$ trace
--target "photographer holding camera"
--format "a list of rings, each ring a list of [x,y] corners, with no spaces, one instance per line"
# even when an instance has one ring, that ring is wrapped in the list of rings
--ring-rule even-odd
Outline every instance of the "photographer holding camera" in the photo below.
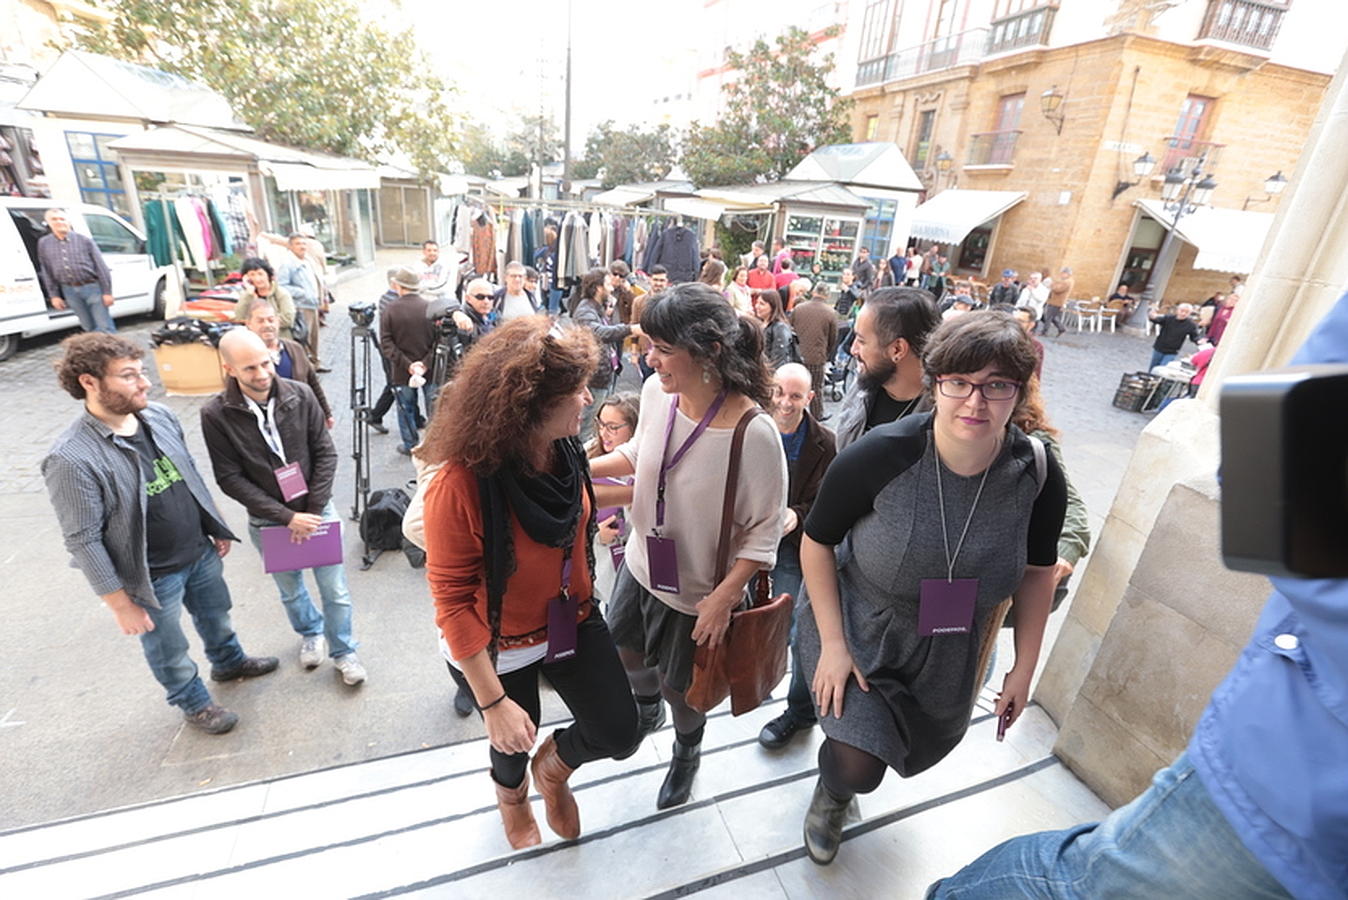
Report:
[[[389,361],[397,404],[400,435],[399,454],[410,455],[420,438],[417,422],[417,389],[422,391],[428,418],[431,412],[435,386],[426,376],[433,361],[437,340],[436,330],[430,315],[429,304],[418,292],[420,281],[417,274],[406,268],[399,268],[390,279],[391,288],[399,295],[382,310],[380,325],[380,350]]]

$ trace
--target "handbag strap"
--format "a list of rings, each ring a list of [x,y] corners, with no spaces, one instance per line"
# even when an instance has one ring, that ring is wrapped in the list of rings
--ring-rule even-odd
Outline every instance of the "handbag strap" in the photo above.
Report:
[[[716,556],[715,583],[719,585],[726,575],[729,568],[730,540],[738,477],[742,455],[744,436],[748,426],[763,410],[756,406],[744,413],[735,428],[727,469],[727,476]]]

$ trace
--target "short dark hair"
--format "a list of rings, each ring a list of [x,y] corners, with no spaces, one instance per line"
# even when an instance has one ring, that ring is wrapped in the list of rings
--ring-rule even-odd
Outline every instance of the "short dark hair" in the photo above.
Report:
[[[593,267],[581,279],[578,295],[581,300],[593,300],[600,288],[605,285],[607,272],[604,268]]]
[[[788,321],[784,312],[784,300],[780,290],[773,288],[756,289],[750,294],[753,301],[760,299],[769,304],[772,309],[768,324],[775,321]]]
[[[1037,322],[1039,317],[1036,312],[1032,307],[1024,306],[1016,306],[1011,310],[1012,316],[1021,314],[1025,315],[1029,322],[1033,324]]]
[[[725,389],[742,394],[766,407],[770,403],[773,383],[763,352],[762,327],[754,320],[738,316],[719,291],[702,282],[680,283],[648,300],[643,307],[640,321],[641,327],[648,337],[686,349],[694,359],[715,368]]]
[[[920,356],[930,335],[941,322],[941,316],[933,295],[926,290],[910,287],[885,287],[872,292],[865,302],[864,308],[871,308],[878,344],[886,346],[901,338],[906,340],[914,353]]]
[[[650,275],[664,274],[667,275],[668,271],[666,267],[660,264],[655,264],[650,269],[648,273]]]
[[[88,374],[100,379],[105,376],[109,362],[116,359],[143,359],[144,349],[120,335],[97,332],[89,332],[74,335],[62,341],[63,356],[54,364],[60,386],[76,400],[86,399],[86,390],[79,381],[80,376]]]
[[[792,259],[788,257],[781,260],[781,268],[785,271],[791,270],[793,267]]]
[[[437,241],[428,239],[422,242],[422,247],[423,249],[428,246],[434,246],[438,248],[439,246]]]
[[[258,257],[251,257],[244,260],[241,265],[240,270],[240,275],[245,276],[250,272],[256,270],[260,270],[265,271],[271,281],[275,281],[275,273],[273,267],[265,260]],[[392,273],[388,278],[392,279]]]
[[[621,259],[615,259],[608,265],[608,272],[613,275],[622,278],[627,278],[630,273],[630,269],[627,263]]]
[[[938,376],[974,373],[991,366],[1000,374],[1025,384],[1035,373],[1038,357],[1032,340],[1010,312],[1002,310],[972,311],[945,321],[931,336],[922,357],[925,383],[930,387]]]
[[[538,270],[531,266],[525,266],[525,276],[526,280],[538,280],[540,277]]]

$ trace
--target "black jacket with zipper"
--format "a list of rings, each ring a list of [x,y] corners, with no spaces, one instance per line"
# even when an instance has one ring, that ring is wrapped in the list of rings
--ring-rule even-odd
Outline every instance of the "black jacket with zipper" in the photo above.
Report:
[[[217,484],[223,492],[245,506],[250,516],[287,526],[296,512],[320,514],[331,498],[337,462],[337,452],[326,427],[325,415],[315,395],[306,384],[278,377],[273,384],[276,424],[287,459],[279,459],[262,436],[257,419],[235,378],[229,377],[224,391],[211,399],[200,411],[202,430]],[[274,471],[289,462],[298,462],[309,493],[284,503]]]

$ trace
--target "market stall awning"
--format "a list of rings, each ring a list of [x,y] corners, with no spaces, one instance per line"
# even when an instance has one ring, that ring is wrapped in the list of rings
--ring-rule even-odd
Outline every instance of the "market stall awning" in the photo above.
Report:
[[[664,209],[685,216],[715,221],[720,219],[727,212],[727,207],[723,204],[697,197],[671,197],[665,199],[663,203]]]
[[[275,177],[278,189],[284,191],[313,190],[378,189],[380,180],[378,168],[363,161],[270,143],[249,135],[191,126],[165,126],[114,140],[108,145],[120,154],[135,157],[138,166],[157,155],[182,157],[201,156],[234,158],[254,163],[263,174]]]
[[[910,233],[914,236],[931,240],[943,244],[959,244],[977,227],[996,218],[1026,198],[1026,192],[947,189],[915,208]]]
[[[1134,204],[1182,240],[1198,249],[1193,268],[1233,273],[1247,274],[1253,271],[1274,216],[1270,213],[1204,206],[1182,216],[1176,228],[1173,213],[1167,211],[1161,201],[1149,199],[1138,199]]]
[[[621,206],[632,206],[645,203],[654,198],[655,190],[642,187],[620,186],[599,193],[591,198],[591,202],[604,205]]]
[[[284,163],[262,160],[258,162],[259,170],[275,179],[278,191],[309,191],[359,189],[378,189],[380,185],[379,171],[372,169],[333,168],[301,163]]]

